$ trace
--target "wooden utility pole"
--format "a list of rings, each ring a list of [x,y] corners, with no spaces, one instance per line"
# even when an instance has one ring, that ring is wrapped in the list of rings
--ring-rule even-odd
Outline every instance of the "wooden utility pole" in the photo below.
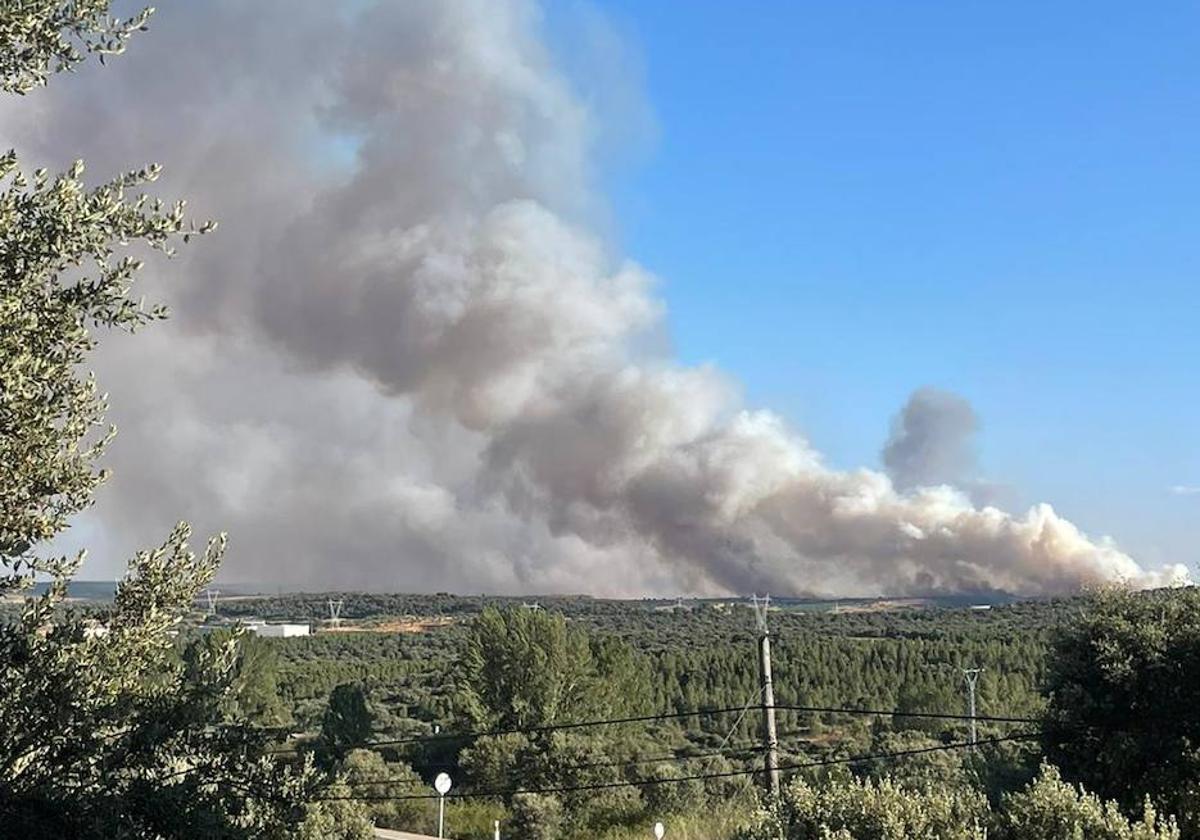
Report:
[[[778,748],[771,664],[770,644],[767,617],[769,605],[769,594],[760,601],[756,594],[753,599],[758,632],[758,645],[761,695],[764,723],[763,728],[766,776],[768,793],[773,798],[778,798],[780,791],[780,774],[778,764]]]

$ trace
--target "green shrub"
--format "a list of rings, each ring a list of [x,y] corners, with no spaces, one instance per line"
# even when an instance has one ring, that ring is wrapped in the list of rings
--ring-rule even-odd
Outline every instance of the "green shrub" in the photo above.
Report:
[[[559,799],[551,795],[533,794],[517,794],[513,799],[508,831],[509,836],[523,840],[559,840],[563,825],[563,808]]]
[[[1147,800],[1141,819],[1134,822],[1122,814],[1115,801],[1104,802],[1097,796],[1063,781],[1057,769],[1044,764],[1038,776],[1025,790],[1004,797],[993,835],[998,840],[1178,840],[1180,833],[1173,818],[1160,819]]]

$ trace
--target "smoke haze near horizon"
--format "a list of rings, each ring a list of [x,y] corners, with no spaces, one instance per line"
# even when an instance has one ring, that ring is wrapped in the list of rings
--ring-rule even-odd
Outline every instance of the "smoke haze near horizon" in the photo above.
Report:
[[[0,106],[0,145],[15,147],[27,163],[60,167],[82,156],[96,178],[156,160],[166,165],[162,194],[187,197],[196,216],[219,218],[221,227],[168,262],[150,261],[140,292],[171,303],[174,318],[134,337],[105,336],[97,366],[121,431],[107,458],[115,474],[79,531],[114,566],[137,547],[158,542],[178,517],[232,535],[225,576],[314,587],[420,590],[719,594],[769,589],[780,594],[854,595],[971,592],[1053,593],[1112,579],[1153,586],[1181,579],[1183,567],[1146,571],[1108,539],[1088,537],[1044,504],[1018,516],[972,502],[963,460],[978,420],[952,400],[923,414],[928,399],[915,394],[885,452],[889,472],[831,470],[808,442],[774,413],[742,406],[735,383],[717,369],[680,366],[667,351],[665,314],[651,275],[607,242],[604,200],[596,188],[598,148],[615,116],[591,110],[555,62],[538,5],[517,0],[480,4],[454,0],[353,6],[296,0],[214,1],[164,7],[125,56]],[[610,100],[637,110],[636,81],[608,74],[605,83],[630,88]],[[599,52],[616,48],[599,17],[590,23]]]

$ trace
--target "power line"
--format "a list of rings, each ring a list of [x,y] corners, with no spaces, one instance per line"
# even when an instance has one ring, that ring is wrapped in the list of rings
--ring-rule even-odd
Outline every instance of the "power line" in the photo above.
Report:
[[[531,727],[518,727],[475,732],[453,733],[443,733],[367,742],[344,746],[368,748],[382,746],[394,746],[451,740],[466,740],[485,737],[496,737],[515,734],[532,734],[609,725],[650,722],[700,716],[740,712],[742,707],[729,707],[625,717],[542,725]],[[292,753],[299,752],[298,748],[268,751],[273,754]]]
[[[650,764],[688,761],[715,757],[746,758],[755,753],[761,753],[764,748],[756,740],[750,743],[725,746],[725,740],[719,747],[709,751],[681,754],[677,752],[652,756],[608,760],[555,766],[555,769],[564,771],[612,767],[636,766]],[[367,787],[381,785],[396,785],[423,786],[427,783],[422,779],[392,777],[379,779],[342,780],[341,784],[352,787]],[[422,763],[411,766],[419,772],[426,772],[433,769],[453,769],[459,765],[451,763]],[[780,738],[788,738],[806,734],[803,730],[780,732]]]
[[[353,748],[369,748],[455,740],[463,740],[519,734],[532,734],[613,725],[677,719],[690,717],[744,712],[745,706],[705,709],[608,719],[601,719],[535,726],[459,733],[441,733],[344,745]],[[970,715],[930,712],[915,712],[855,707],[833,707],[777,704],[774,708],[779,711],[877,716],[968,721],[972,719]],[[980,722],[1022,724],[1042,724],[1042,719],[1029,717],[976,715],[973,719]],[[288,754],[300,752],[299,747],[267,751],[271,754]]]
[[[555,766],[555,771],[564,771],[613,767],[629,767],[650,764],[687,761],[718,757],[745,757],[749,753],[758,753],[762,751],[762,747],[756,744],[741,746],[689,754],[672,753],[655,756],[627,758]],[[352,787],[364,787],[393,784],[426,785],[426,781],[407,778],[343,780],[342,784]],[[450,768],[454,765],[424,765],[425,768]]]
[[[519,794],[552,794],[626,787],[641,787],[653,785],[745,776],[765,772],[761,769],[738,770],[687,775],[663,779],[629,780],[529,789],[488,790],[466,793],[448,794],[446,798],[459,799],[509,797]],[[954,749],[971,748],[972,742],[965,741],[920,748],[787,764],[778,766],[780,770],[795,770],[896,758]],[[392,796],[343,796],[317,797],[309,801],[379,801],[430,800],[439,798],[437,794],[409,794]],[[1040,738],[1043,733],[1034,732],[984,739],[973,743],[977,746]]]
[[[968,721],[973,719],[980,722],[1039,724],[1045,722],[1040,718],[1008,716],[966,715],[962,714],[927,712],[914,712],[853,707],[826,707],[776,704],[775,709],[811,713],[830,713],[885,716],[908,718],[956,720]]]

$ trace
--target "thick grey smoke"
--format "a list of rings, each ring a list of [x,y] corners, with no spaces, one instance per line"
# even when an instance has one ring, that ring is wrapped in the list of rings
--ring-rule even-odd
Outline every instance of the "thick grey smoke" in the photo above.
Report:
[[[914,392],[894,419],[890,436],[882,452],[883,464],[898,490],[910,490],[917,487],[945,484],[961,487],[964,482],[974,480],[978,470],[974,439],[979,427],[979,420],[969,401],[955,394],[926,386]]]
[[[317,0],[210,1],[169,5],[125,58],[0,109],[0,140],[52,166],[84,154],[96,173],[131,167],[150,157],[168,166],[163,190],[189,196],[197,214],[220,216],[221,231],[151,277],[146,290],[173,303],[177,319],[130,341],[109,341],[101,368],[122,433],[110,455],[116,475],[88,524],[114,553],[154,540],[179,516],[232,532],[228,574],[242,579],[398,589],[568,590],[610,593],[749,591],[856,593],[998,590],[1025,593],[1068,590],[1084,582],[1122,578],[1146,585],[1169,581],[1182,569],[1147,572],[1108,540],[1091,540],[1045,505],[1013,517],[946,486],[898,488],[880,472],[829,470],[809,444],[770,412],[745,410],[717,370],[681,367],[658,352],[664,314],[645,270],[617,256],[593,231],[604,227],[604,206],[594,187],[597,140],[614,117],[589,110],[559,70],[543,39],[540,8],[523,0],[434,0],[346,5]],[[595,41],[612,50],[611,32]]]

